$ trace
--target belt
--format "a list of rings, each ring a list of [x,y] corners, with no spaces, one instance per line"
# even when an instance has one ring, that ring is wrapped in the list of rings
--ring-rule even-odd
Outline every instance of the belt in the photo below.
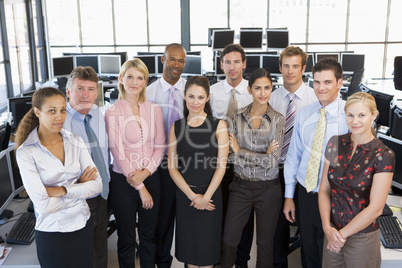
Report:
[[[259,181],[261,180],[249,180],[243,179],[236,175],[235,175],[233,179],[233,181],[234,181],[240,184],[259,184],[263,185],[272,186],[280,183],[278,178],[271,180]]]

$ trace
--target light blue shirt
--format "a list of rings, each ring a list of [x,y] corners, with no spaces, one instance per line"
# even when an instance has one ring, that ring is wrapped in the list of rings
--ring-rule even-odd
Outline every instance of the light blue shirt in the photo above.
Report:
[[[293,198],[296,186],[299,182],[304,188],[308,161],[309,161],[313,138],[315,129],[320,116],[320,110],[322,106],[319,101],[318,101],[302,108],[296,115],[292,137],[286,159],[284,168],[285,186],[285,198]],[[320,184],[324,160],[324,152],[328,141],[332,136],[346,134],[348,131],[344,110],[345,102],[338,98],[335,101],[325,107],[326,111],[326,130],[325,132],[323,150],[318,178],[318,185],[312,192],[318,192]]]
[[[108,181],[110,181],[109,167],[110,163],[110,158],[108,142],[108,134],[107,136],[105,121],[102,113],[98,106],[94,104],[89,113],[91,116],[90,125],[97,137],[99,142],[100,149],[101,149],[106,168],[106,170],[108,177]],[[89,153],[91,153],[91,150],[86,132],[84,123],[85,115],[78,112],[68,103],[67,106],[67,116],[63,128],[81,137],[85,144],[88,149]]]
[[[169,137],[168,133],[170,128],[168,120],[169,116],[169,101],[170,89],[172,86],[161,77],[156,81],[147,87],[146,92],[146,96],[148,101],[158,104],[162,110],[164,126],[166,140],[166,144],[170,143],[169,142]],[[180,118],[183,118],[184,100],[184,90],[186,82],[185,78],[180,78],[174,86],[176,88],[175,92],[175,96],[178,103],[178,107],[180,112]],[[167,149],[166,152],[167,155]]]

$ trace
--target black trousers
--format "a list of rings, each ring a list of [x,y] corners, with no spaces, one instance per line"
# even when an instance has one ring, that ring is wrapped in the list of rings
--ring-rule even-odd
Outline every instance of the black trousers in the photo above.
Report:
[[[128,184],[124,175],[111,171],[110,196],[111,205],[115,216],[118,236],[118,254],[119,266],[122,268],[130,268],[135,267],[136,224],[137,212],[138,214],[138,228],[139,240],[140,266],[146,268],[155,267],[155,254],[156,250],[155,233],[158,220],[158,213],[160,198],[160,180],[159,175],[156,171],[144,181],[145,186],[152,197],[154,204],[153,208],[148,210],[143,208],[141,199],[137,190]]]
[[[165,156],[162,161],[161,165],[160,165],[155,173],[158,173],[160,177],[160,183],[161,191],[159,212],[158,217],[158,221],[156,231],[156,263],[158,268],[162,268],[171,267],[171,265],[173,258],[170,254],[173,240],[174,226],[175,217],[176,213],[176,191],[177,187],[176,185],[170,176],[168,169],[167,157]]]
[[[226,216],[223,239],[223,246],[221,262],[221,266],[225,268],[231,267],[235,264],[237,247],[240,241],[242,231],[250,216],[251,209],[254,208],[256,215],[257,239],[257,268],[266,268],[273,267],[273,245],[274,235],[279,213],[283,199],[280,189],[279,180],[255,182],[251,181],[244,181],[236,176],[230,186],[230,194],[228,208]]]
[[[85,227],[79,230],[72,232],[49,232],[35,231],[37,252],[39,263],[42,268],[52,268],[56,267],[61,268],[93,268],[93,226],[92,221],[88,220]]]
[[[288,266],[287,256],[289,247],[290,239],[289,221],[286,218],[283,212],[283,202],[279,214],[277,226],[275,231],[274,244],[274,264],[275,268],[287,268]],[[279,178],[282,189],[282,193],[284,196],[284,192],[285,186],[284,181],[283,166],[279,168]]]
[[[242,232],[241,239],[237,249],[236,265],[243,265],[247,264],[248,260],[250,260],[250,253],[252,245],[253,240],[254,228],[254,210],[252,207],[250,214],[249,219]],[[221,183],[223,203],[223,212],[222,231],[222,235],[225,222],[227,207],[228,207],[229,193],[229,184],[233,181],[234,175],[233,164],[228,163],[227,166],[226,171]]]
[[[302,185],[298,184],[297,187],[298,194],[299,224],[301,240],[301,245],[303,252],[306,264],[308,268],[322,268],[322,260],[323,246],[324,234],[318,206],[318,194],[313,192],[308,193]]]
[[[93,262],[95,268],[107,268],[108,257],[107,238],[107,229],[108,223],[110,216],[108,209],[108,200],[103,199],[100,195],[95,197],[87,200],[90,209],[91,215],[90,220],[92,221],[94,228],[94,258]]]

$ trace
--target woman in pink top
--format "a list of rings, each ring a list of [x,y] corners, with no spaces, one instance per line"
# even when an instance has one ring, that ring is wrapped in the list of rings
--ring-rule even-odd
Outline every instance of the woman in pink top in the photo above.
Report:
[[[111,172],[110,195],[111,205],[116,219],[118,236],[118,258],[120,267],[135,267],[134,263],[136,239],[135,229],[136,223],[136,215],[138,212],[138,228],[140,244],[139,250],[141,267],[155,267],[155,233],[158,216],[158,212],[160,193],[160,179],[156,169],[160,165],[165,149],[165,138],[162,111],[158,105],[146,101],[146,87],[149,75],[146,65],[139,59],[125,61],[119,75],[119,98],[106,112],[105,116],[110,148],[113,158],[113,167]]]

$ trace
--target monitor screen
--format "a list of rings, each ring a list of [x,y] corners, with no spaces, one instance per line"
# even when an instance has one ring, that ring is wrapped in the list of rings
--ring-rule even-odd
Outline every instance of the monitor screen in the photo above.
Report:
[[[13,199],[14,195],[14,193],[12,185],[12,179],[9,164],[7,160],[6,152],[5,150],[1,152],[0,153],[0,213],[2,213],[7,206],[9,202]]]
[[[324,58],[328,58],[328,57],[336,59],[339,63],[340,60],[340,53],[335,53],[337,52],[331,53],[332,52],[328,53],[324,53],[326,52],[320,53],[322,52],[317,52],[316,54],[315,52],[316,59],[316,63],[320,60]]]
[[[390,106],[394,96],[381,92],[371,90],[369,93],[375,98],[377,108],[379,112],[379,115],[377,121],[379,125],[390,127],[390,118],[391,108]]]
[[[99,64],[98,55],[76,55],[75,58],[77,68],[79,66],[84,66],[82,67],[88,66],[92,67],[95,71],[95,72],[99,74]]]
[[[239,42],[241,46],[246,49],[262,49],[263,39],[263,32],[262,28],[260,29],[240,29],[240,37],[239,35],[240,42]]]
[[[279,69],[279,55],[263,55],[262,58],[262,68],[263,68],[269,71],[271,75],[277,75],[275,76],[281,75],[281,73]]]
[[[394,186],[399,189],[402,190],[402,165],[398,164],[402,161],[402,141],[389,136],[378,133],[378,138],[389,148],[394,151],[395,155],[395,163],[396,163],[393,177],[392,186]]]
[[[215,60],[214,64],[215,70],[215,75],[219,76],[223,76],[225,75],[222,69],[221,68],[221,61],[219,56],[215,56]]]
[[[343,53],[341,55],[341,63],[343,70],[344,73],[349,74],[353,74],[354,71],[359,70],[364,68],[365,55],[363,54]]]
[[[157,55],[157,66],[156,64],[157,70],[156,70],[157,72],[155,73],[159,74],[163,74],[163,66],[162,61],[161,59],[163,55]]]
[[[142,60],[147,67],[148,69],[149,75],[154,75],[157,73],[156,68],[156,55],[138,55],[134,57]]]
[[[8,101],[9,112],[11,113],[13,118],[13,122],[11,128],[11,132],[15,132],[19,123],[25,115],[32,107],[32,96],[26,96],[24,97],[19,97],[9,98]]]
[[[64,57],[60,57],[52,58],[53,71],[53,75],[55,78],[62,77],[68,77],[72,71],[75,67],[74,58],[73,56],[68,56]]]
[[[259,68],[261,68],[261,56],[259,55],[250,55],[246,54],[246,68],[244,72],[245,73],[247,74],[252,72],[253,71]]]
[[[121,57],[118,55],[99,55],[99,75],[104,76],[118,76],[120,71],[121,63]]]
[[[121,66],[128,59],[127,52],[116,52],[98,53],[100,52],[94,53],[79,53],[67,52],[63,52],[63,55],[66,56],[86,55],[116,55],[120,56],[120,58]]]
[[[307,63],[306,64],[305,73],[312,73],[312,69],[315,63],[314,60],[314,54],[310,53],[307,53],[308,55]]]
[[[278,50],[279,49],[285,49],[289,44],[289,31],[286,29],[267,29],[266,31],[267,45],[267,49],[274,49]]]
[[[22,179],[19,169],[16,159],[15,148],[14,146],[8,148],[8,154],[10,166],[11,168],[14,185],[14,195],[18,194],[22,191],[24,190]]]
[[[224,48],[226,45],[231,44],[234,42],[234,37],[235,31],[233,30],[228,29],[226,30],[215,30],[213,31],[212,44],[212,49],[216,50],[220,50]]]
[[[186,62],[183,71],[183,75],[202,75],[202,65],[201,56],[193,55],[187,55],[186,58]]]

